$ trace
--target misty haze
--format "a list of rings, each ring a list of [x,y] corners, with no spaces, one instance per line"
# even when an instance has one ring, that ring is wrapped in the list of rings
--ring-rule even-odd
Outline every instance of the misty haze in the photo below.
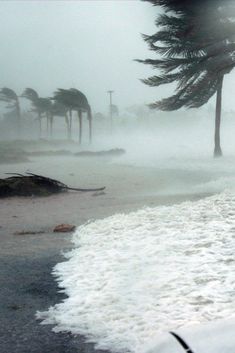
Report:
[[[235,349],[234,331],[235,325],[235,235],[235,91],[235,2],[231,0],[130,0],[24,1],[0,1],[1,18],[0,141],[0,240],[1,266],[0,353],[73,353],[77,352],[144,353],[232,353]]]

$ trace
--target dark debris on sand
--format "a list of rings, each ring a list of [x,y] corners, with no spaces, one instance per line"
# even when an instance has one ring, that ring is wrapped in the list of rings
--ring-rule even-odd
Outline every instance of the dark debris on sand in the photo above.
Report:
[[[52,194],[63,192],[70,190],[84,192],[92,192],[103,191],[106,187],[92,189],[70,188],[65,184],[57,180],[52,179],[47,177],[30,173],[27,173],[27,175],[18,174],[16,173],[4,179],[0,179],[0,198],[15,196],[48,196]]]

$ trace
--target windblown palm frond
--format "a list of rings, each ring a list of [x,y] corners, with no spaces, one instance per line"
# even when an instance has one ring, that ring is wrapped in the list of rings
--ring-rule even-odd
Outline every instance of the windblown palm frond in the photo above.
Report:
[[[58,116],[65,116],[65,114],[66,114],[68,110],[65,105],[64,105],[57,101],[54,101],[51,107],[51,111],[53,115]]]
[[[80,91],[74,88],[69,88],[71,89],[59,89],[55,92],[53,97],[52,100],[61,104],[71,110],[78,110],[80,109],[85,110],[89,109],[89,104],[87,99],[85,95]]]
[[[10,102],[15,101],[19,100],[18,99],[18,97],[16,93],[11,89],[5,87],[0,90],[0,101]]]
[[[48,98],[41,98],[35,90],[31,88],[26,88],[22,94],[21,96],[29,100],[31,103],[34,111],[40,114],[47,113],[52,109],[52,103],[50,99]]]
[[[161,6],[167,11],[158,16],[156,22],[159,30],[152,35],[143,35],[144,39],[148,44],[151,50],[163,58],[136,60],[161,71],[161,75],[155,75],[147,79],[141,80],[146,84],[152,87],[156,87],[168,83],[176,83],[176,93],[168,99],[157,102],[149,106],[156,108],[167,110],[167,104],[169,101],[169,110],[178,109],[183,106],[189,107],[194,106],[192,101],[194,92],[202,77],[205,77],[204,83],[205,87],[201,91],[201,101],[203,105],[217,91],[211,87],[216,87],[220,77],[230,72],[235,67],[235,4],[232,5],[230,0],[190,0],[143,0],[149,2],[156,6]],[[188,83],[192,85],[191,89],[190,100],[186,99],[182,99],[182,90],[189,91]],[[195,106],[199,106],[198,97],[195,93]],[[177,98],[180,102],[174,103]],[[215,84],[211,83],[214,78]]]
[[[31,88],[26,88],[22,94],[22,97],[26,98],[33,102],[34,101],[36,101],[39,97],[38,93],[33,89]]]
[[[13,90],[6,87],[5,87],[0,90],[0,101],[7,103],[6,107],[7,109],[11,109],[11,112],[15,117],[16,124],[18,137],[20,136],[21,132],[21,111],[19,101],[17,94]]]

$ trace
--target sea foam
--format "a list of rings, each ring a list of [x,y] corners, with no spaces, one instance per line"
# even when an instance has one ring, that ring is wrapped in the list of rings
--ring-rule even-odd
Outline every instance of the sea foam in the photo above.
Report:
[[[65,330],[77,334],[85,335],[89,341],[95,342],[97,347],[118,352],[138,352],[159,333],[199,323],[231,317],[235,306],[235,193],[225,192],[196,202],[186,202],[178,205],[147,208],[128,214],[120,214],[79,227],[73,237],[75,248],[68,254],[65,262],[57,264],[53,271],[68,298],[51,308],[46,312],[37,314],[44,324],[53,324],[56,332]]]

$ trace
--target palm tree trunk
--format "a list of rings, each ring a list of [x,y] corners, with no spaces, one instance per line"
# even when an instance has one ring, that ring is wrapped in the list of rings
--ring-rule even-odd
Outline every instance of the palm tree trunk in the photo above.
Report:
[[[47,138],[49,135],[49,125],[51,124],[50,120],[50,116],[49,118],[48,113],[46,117],[47,121]]]
[[[41,116],[41,113],[38,113],[39,127],[39,140],[41,138],[42,132]]]
[[[18,136],[20,139],[21,135],[21,113],[20,108],[19,101],[17,98],[16,104],[17,120],[17,130]]]
[[[49,118],[50,124],[50,138],[52,138],[53,130],[53,122],[54,118],[52,114]]]
[[[67,115],[67,113],[65,113],[65,120],[67,128],[67,137],[69,141],[71,138],[71,130],[70,129],[71,125],[69,119]]]
[[[79,123],[79,144],[83,143],[82,142],[82,111],[80,110],[78,111]]]
[[[69,110],[69,137],[68,137],[71,141],[72,135],[72,110]],[[67,118],[67,113],[66,116]]]
[[[223,79],[223,75],[220,80],[219,86],[217,90],[216,105],[215,123],[215,127],[214,144],[215,142],[214,151],[214,157],[220,157],[222,156],[222,152],[220,144],[220,134],[221,116],[222,98],[222,93]]]
[[[88,110],[88,115],[89,131],[89,142],[91,145],[92,141],[92,116],[91,109]]]
[[[89,124],[89,142],[91,145],[92,141],[92,120],[90,119],[88,120]]]

